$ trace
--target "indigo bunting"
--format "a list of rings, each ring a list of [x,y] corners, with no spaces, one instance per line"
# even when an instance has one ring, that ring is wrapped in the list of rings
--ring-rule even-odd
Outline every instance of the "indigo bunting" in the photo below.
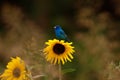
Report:
[[[56,39],[63,40],[64,40],[68,42],[70,41],[67,36],[63,30],[60,25],[56,25],[54,28],[56,37],[58,38]]]

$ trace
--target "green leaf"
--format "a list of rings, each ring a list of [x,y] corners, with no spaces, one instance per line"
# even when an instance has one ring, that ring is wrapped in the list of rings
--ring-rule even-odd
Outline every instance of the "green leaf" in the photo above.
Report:
[[[67,73],[76,71],[76,69],[68,68],[70,69],[66,69],[62,70],[63,74],[66,74]]]

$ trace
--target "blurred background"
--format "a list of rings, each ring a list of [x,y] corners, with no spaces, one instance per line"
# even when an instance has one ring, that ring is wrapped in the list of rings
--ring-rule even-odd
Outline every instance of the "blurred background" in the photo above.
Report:
[[[10,59],[10,57],[20,56],[31,68],[31,72],[33,76],[38,75],[46,75],[35,79],[36,80],[58,80],[58,67],[54,65],[49,64],[44,58],[42,52],[41,52],[44,47],[44,43],[50,39],[56,38],[55,37],[55,36],[53,28],[55,25],[61,25],[71,41],[73,42],[73,46],[75,47],[75,51],[74,58],[71,63],[69,62],[62,66],[63,71],[64,69],[65,74],[62,75],[63,79],[61,80],[119,80],[120,78],[120,63],[119,65],[120,59],[120,0],[60,0],[5,0],[0,0],[0,68],[1,74],[3,70],[4,72],[5,67]]]

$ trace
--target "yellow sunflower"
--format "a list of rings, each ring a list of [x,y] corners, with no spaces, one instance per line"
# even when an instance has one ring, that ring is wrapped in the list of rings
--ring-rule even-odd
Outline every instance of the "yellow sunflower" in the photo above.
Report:
[[[44,48],[44,50],[43,51],[46,57],[45,57],[47,61],[49,61],[54,64],[58,63],[58,65],[61,61],[63,65],[65,62],[67,62],[67,60],[71,62],[71,59],[73,59],[73,55],[72,57],[73,52],[75,52],[73,48],[75,47],[71,46],[72,44],[72,42],[69,43],[64,41],[65,40],[61,40],[53,39],[54,40],[50,40],[44,44],[48,45]]]
[[[24,61],[22,60],[18,57],[14,58],[12,58],[12,60],[8,63],[7,68],[1,76],[0,75],[1,80],[29,80],[27,76],[27,73]]]

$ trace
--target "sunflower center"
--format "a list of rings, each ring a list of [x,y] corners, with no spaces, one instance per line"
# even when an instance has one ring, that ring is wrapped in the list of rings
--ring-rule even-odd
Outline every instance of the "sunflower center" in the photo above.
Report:
[[[65,49],[64,45],[60,44],[58,44],[58,43],[54,45],[53,50],[56,54],[60,55],[60,54],[64,53]]]
[[[13,76],[18,78],[19,76],[20,78],[20,72],[21,72],[19,68],[15,68],[13,71]]]

